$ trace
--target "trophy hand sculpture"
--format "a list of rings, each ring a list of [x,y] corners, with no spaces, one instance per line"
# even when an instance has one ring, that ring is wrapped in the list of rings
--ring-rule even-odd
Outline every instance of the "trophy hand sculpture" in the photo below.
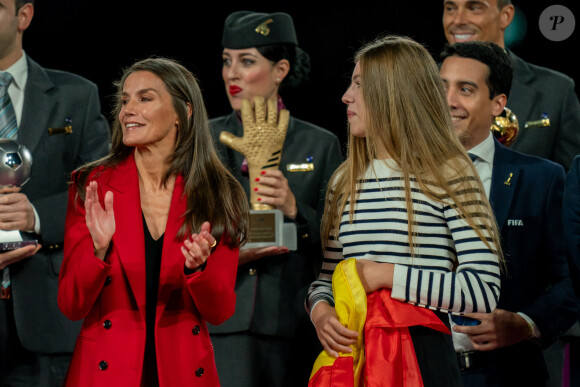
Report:
[[[242,248],[248,248],[272,246],[285,246],[290,250],[296,250],[297,246],[296,227],[295,223],[284,223],[284,216],[282,211],[271,206],[258,202],[258,181],[262,171],[269,169],[278,169],[280,162],[289,120],[289,111],[285,109],[277,112],[277,101],[269,99],[266,106],[264,97],[254,97],[254,107],[247,98],[242,101],[241,113],[243,128],[243,137],[238,137],[226,131],[220,133],[220,142],[244,155],[248,164],[250,188],[250,230],[247,244]]]
[[[289,120],[289,111],[284,109],[277,113],[277,104],[275,100],[267,100],[267,110],[264,97],[255,97],[253,110],[249,100],[245,99],[242,101],[241,114],[244,133],[242,138],[238,137],[228,132],[221,132],[220,141],[227,146],[239,152],[245,156],[248,164],[250,183],[250,205],[253,210],[265,210],[272,209],[272,206],[259,203],[257,199],[258,194],[254,189],[258,184],[256,180],[262,170],[271,169],[277,169],[279,165]]]

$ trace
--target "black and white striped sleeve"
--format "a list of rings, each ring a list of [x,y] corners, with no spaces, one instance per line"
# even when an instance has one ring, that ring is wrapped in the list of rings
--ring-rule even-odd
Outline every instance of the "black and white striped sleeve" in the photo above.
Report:
[[[336,267],[344,258],[342,252],[343,251],[341,243],[335,238],[330,236],[328,242],[323,259],[321,271],[318,279],[311,284],[308,294],[306,305],[308,313],[310,313],[315,304],[321,301],[326,301],[329,305],[334,306],[334,300],[332,288],[332,276]]]
[[[392,298],[437,310],[461,312],[490,312],[494,310],[498,302],[500,291],[500,268],[498,258],[493,243],[488,241],[490,248],[485,244],[468,224],[466,220],[461,218],[456,209],[449,205],[444,205],[444,214],[455,248],[458,265],[456,270],[452,272],[443,272],[402,265],[395,265],[392,294]],[[474,218],[476,225],[479,219]]]

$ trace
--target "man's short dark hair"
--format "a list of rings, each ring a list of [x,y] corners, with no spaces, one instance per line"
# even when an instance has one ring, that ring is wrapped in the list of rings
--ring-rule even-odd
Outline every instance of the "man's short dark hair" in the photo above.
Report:
[[[497,0],[497,5],[500,10],[504,7],[510,4],[512,4],[512,1],[510,0]]]
[[[490,91],[490,99],[500,94],[504,94],[508,97],[511,86],[513,74],[513,70],[510,59],[506,51],[501,47],[494,43],[488,42],[472,41],[452,44],[446,44],[440,55],[441,64],[447,58],[453,56],[474,59],[486,65],[489,71],[486,81],[488,87]]]
[[[15,7],[17,12],[22,6],[23,6],[28,3],[31,3],[34,7],[34,0],[15,0]]]

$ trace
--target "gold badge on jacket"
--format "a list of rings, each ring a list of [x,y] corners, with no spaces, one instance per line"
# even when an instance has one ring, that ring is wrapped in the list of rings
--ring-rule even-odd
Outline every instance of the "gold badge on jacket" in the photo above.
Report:
[[[48,132],[50,136],[54,135],[63,134],[72,134],[72,119],[68,117],[65,120],[65,125],[60,127],[56,127],[50,128],[49,127]]]
[[[298,164],[288,164],[287,163],[286,168],[288,172],[302,172],[313,171],[314,169],[314,164],[312,163],[300,163]]]
[[[305,161],[307,162],[299,163],[290,163],[286,165],[286,170],[289,172],[304,172],[313,171],[314,169],[313,156],[308,156]]]
[[[546,127],[550,126],[550,119],[548,113],[544,113],[543,112],[541,120],[529,121],[526,122],[524,127],[527,129],[528,128],[535,128]]]

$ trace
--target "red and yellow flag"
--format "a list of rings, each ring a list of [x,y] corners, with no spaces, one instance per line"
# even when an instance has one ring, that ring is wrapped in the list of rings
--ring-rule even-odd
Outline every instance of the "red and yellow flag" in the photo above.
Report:
[[[382,289],[367,295],[360,281],[356,267],[356,260],[352,258],[342,261],[337,267],[333,275],[332,285],[338,319],[344,326],[359,333],[357,341],[352,347],[353,353],[341,353],[337,360],[323,351],[316,360],[309,381],[309,387],[415,387],[424,386],[408,327],[422,325],[450,335],[449,330],[434,313],[430,310],[392,299],[390,289]]]

